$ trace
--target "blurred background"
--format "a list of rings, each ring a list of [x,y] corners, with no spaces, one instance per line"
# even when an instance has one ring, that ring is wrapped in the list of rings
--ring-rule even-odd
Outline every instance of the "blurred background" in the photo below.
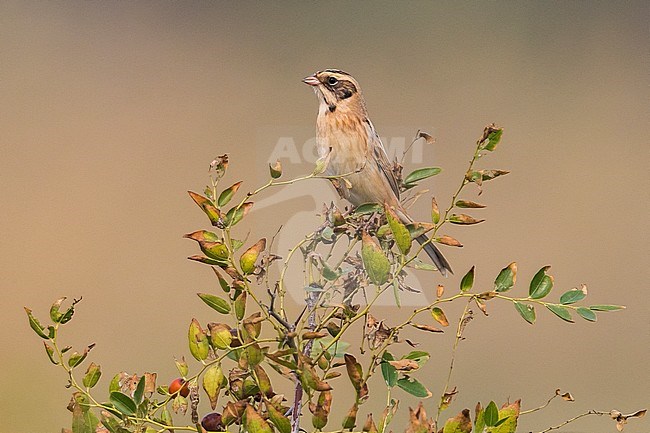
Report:
[[[317,100],[300,78],[331,66],[351,72],[362,84],[371,117],[379,133],[408,140],[421,128],[435,135],[437,144],[423,147],[420,159],[406,165],[440,165],[444,173],[424,183],[445,204],[463,176],[476,139],[490,121],[506,128],[499,151],[481,161],[481,167],[512,170],[509,176],[487,184],[480,199],[470,187],[464,198],[489,205],[471,214],[488,220],[477,226],[446,229],[466,247],[444,250],[457,274],[443,281],[438,275],[420,278],[425,299],[441,281],[452,291],[470,266],[477,264],[476,286],[488,289],[499,270],[513,260],[519,263],[518,293],[524,295],[531,276],[542,266],[550,264],[556,287],[551,297],[585,282],[589,288],[588,303],[627,305],[627,311],[601,314],[597,323],[566,323],[539,309],[537,323],[530,327],[507,303],[491,302],[489,318],[477,314],[460,346],[452,384],[461,390],[447,416],[480,402],[522,399],[525,410],[543,404],[558,387],[575,395],[575,403],[554,402],[549,409],[521,418],[521,431],[538,431],[590,409],[632,411],[648,406],[650,338],[648,288],[648,82],[648,2],[318,2],[53,2],[4,0],[0,5],[0,287],[3,297],[0,414],[2,432],[56,432],[70,423],[65,376],[47,360],[41,343],[29,328],[22,306],[30,306],[44,321],[52,301],[60,296],[84,297],[73,322],[64,329],[62,339],[78,348],[96,341],[90,357],[104,368],[98,395],[104,397],[110,378],[117,372],[157,371],[162,384],[177,376],[172,358],[189,355],[186,340],[189,319],[216,320],[194,293],[218,290],[210,269],[185,259],[197,250],[182,234],[207,227],[205,218],[185,191],[202,191],[208,180],[208,164],[217,154],[231,154],[229,183],[244,179],[243,191],[267,181],[267,160],[281,150],[287,176],[310,173],[309,144],[315,128]],[[266,203],[241,222],[241,236],[269,236],[288,221],[295,237],[318,225],[322,203],[337,200],[325,181],[314,180],[265,195]],[[427,370],[416,375],[438,396],[446,375],[453,330],[441,335],[407,334],[433,354]],[[565,431],[601,433],[614,431],[611,420],[595,417],[570,425]],[[336,395],[329,428],[338,429],[350,401]],[[360,418],[384,404],[381,380],[370,383],[378,399],[362,407]],[[412,400],[397,390],[402,410],[392,429],[402,431]],[[386,304],[376,314],[388,317],[388,325],[411,310]],[[649,418],[630,423],[626,432],[648,432]],[[411,213],[425,221],[429,211],[426,198]],[[350,382],[342,378],[336,386],[345,394]],[[462,306],[449,306],[447,316],[457,316]],[[432,397],[425,406],[432,415],[437,401]],[[292,141],[301,155],[290,157]],[[299,295],[289,310],[299,311]],[[426,302],[410,296],[409,305]]]

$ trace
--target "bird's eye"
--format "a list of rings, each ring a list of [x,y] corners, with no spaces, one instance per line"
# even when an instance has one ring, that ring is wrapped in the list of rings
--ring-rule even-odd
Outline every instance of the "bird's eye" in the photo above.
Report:
[[[327,81],[329,85],[333,86],[337,84],[338,82],[338,81],[335,77],[331,76],[330,76]]]

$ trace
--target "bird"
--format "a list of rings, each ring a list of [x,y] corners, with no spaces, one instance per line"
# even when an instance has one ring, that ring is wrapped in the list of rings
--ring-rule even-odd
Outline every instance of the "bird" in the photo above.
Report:
[[[348,73],[338,69],[326,69],[305,77],[302,81],[313,88],[319,101],[316,143],[317,153],[324,167],[323,174],[328,177],[340,196],[351,203],[354,207],[367,203],[374,203],[390,206],[403,223],[408,224],[414,221],[402,206],[399,199],[400,193],[398,182],[382,142],[369,118],[364,98],[358,81]],[[446,277],[448,273],[453,273],[450,263],[424,233],[416,238],[441,274]]]

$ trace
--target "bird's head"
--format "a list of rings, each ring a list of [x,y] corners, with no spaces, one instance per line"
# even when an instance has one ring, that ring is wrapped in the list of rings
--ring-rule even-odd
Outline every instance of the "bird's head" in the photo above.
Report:
[[[329,112],[342,111],[353,111],[364,115],[366,111],[365,105],[359,84],[350,74],[336,69],[327,69],[316,73],[303,79],[303,82],[313,87],[318,97],[321,104],[325,106]]]

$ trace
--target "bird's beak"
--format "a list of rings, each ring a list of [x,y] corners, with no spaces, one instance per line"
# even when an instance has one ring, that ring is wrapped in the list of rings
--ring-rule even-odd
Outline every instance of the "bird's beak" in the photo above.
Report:
[[[302,80],[305,84],[307,84],[311,86],[317,86],[321,83],[320,82],[315,75],[312,75],[307,77]]]

